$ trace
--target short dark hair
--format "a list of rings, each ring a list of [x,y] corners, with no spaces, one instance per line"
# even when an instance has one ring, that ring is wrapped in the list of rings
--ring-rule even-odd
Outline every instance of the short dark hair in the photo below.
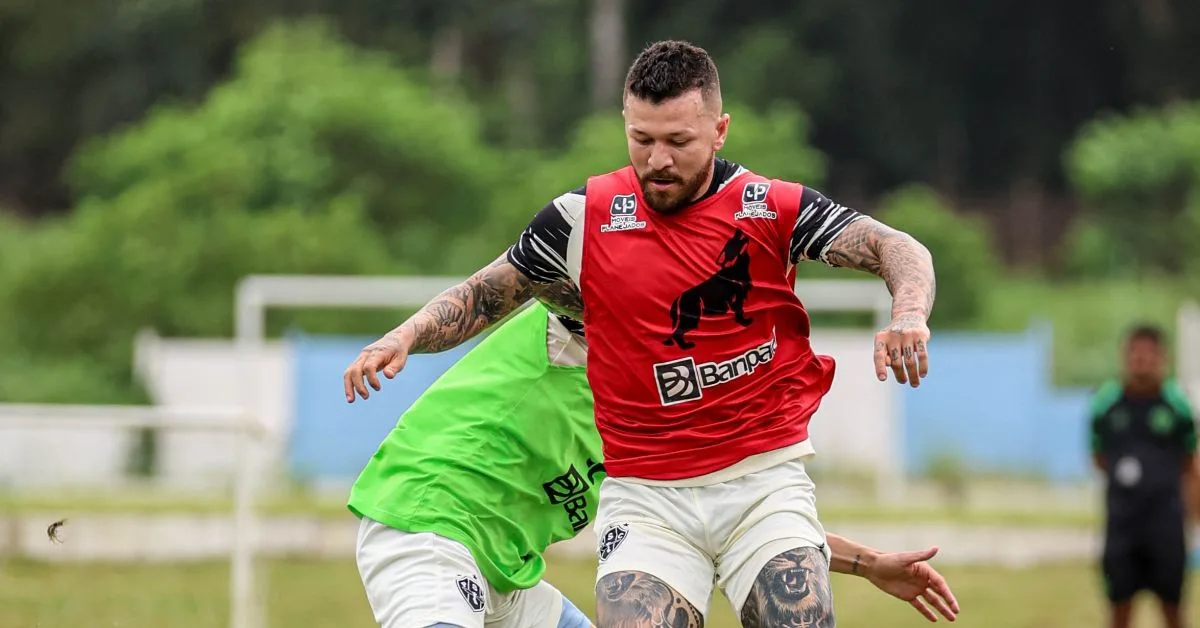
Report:
[[[1131,342],[1137,340],[1143,340],[1151,342],[1159,347],[1165,347],[1165,333],[1162,328],[1156,325],[1148,323],[1138,323],[1129,328],[1126,335],[1126,341]]]
[[[694,89],[700,89],[705,100],[710,101],[714,96],[719,98],[720,91],[719,78],[716,66],[706,50],[684,41],[668,40],[653,43],[640,53],[629,69],[625,83],[625,93],[657,105],[663,101],[675,98]]]

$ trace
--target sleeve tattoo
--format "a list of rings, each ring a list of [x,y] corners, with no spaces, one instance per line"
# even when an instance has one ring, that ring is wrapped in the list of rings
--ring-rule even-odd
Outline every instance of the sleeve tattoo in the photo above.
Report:
[[[450,288],[435,298],[400,326],[396,331],[412,333],[411,353],[435,353],[458,346],[504,317],[531,297],[531,282],[505,259],[501,257],[460,284]]]
[[[553,311],[579,320],[582,316],[582,302],[575,284],[567,279],[545,284],[536,284],[509,262],[506,256],[502,256],[461,283],[443,292],[401,325],[395,332],[412,334],[411,353],[435,353],[458,346],[505,317],[532,297],[536,297]]]
[[[606,628],[703,628],[703,617],[697,609],[677,592],[660,579],[642,572],[625,571],[607,575],[597,583],[597,624]]]
[[[563,315],[574,320],[582,322],[583,304],[580,291],[573,281],[569,279],[560,279],[553,282],[544,284],[535,282],[532,286],[532,295],[554,313]]]
[[[911,236],[870,218],[862,218],[849,225],[830,245],[825,257],[831,265],[870,272],[883,278],[893,298],[892,317],[919,316],[922,321],[927,320],[934,304],[936,284],[932,258],[928,250]]]
[[[828,566],[820,549],[809,547],[788,551],[775,557],[764,566],[742,607],[741,620],[743,628],[767,628],[784,627],[807,628],[831,628],[835,626]]]

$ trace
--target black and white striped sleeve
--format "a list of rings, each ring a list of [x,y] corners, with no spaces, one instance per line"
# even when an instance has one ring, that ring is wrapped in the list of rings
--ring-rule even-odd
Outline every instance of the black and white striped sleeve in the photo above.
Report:
[[[585,197],[585,188],[579,188],[558,197],[541,209],[523,232],[517,242],[510,247],[507,253],[507,260],[533,282],[545,284],[563,280],[571,280],[573,274],[568,267],[568,250],[571,234],[583,210]]]
[[[796,263],[806,260],[817,260],[827,263],[826,254],[832,242],[848,225],[866,216],[848,207],[835,203],[816,190],[805,187],[802,192],[800,213],[794,226],[791,241],[791,262]]]

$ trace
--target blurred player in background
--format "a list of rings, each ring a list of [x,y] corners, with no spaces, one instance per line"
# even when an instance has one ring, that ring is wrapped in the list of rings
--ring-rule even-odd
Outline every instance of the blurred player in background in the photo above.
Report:
[[[388,628],[588,628],[592,624],[582,612],[542,578],[545,571],[544,551],[551,543],[572,538],[595,519],[602,468],[600,438],[594,425],[592,399],[585,372],[586,344],[577,323],[552,314],[537,303],[505,323],[447,371],[405,413],[354,484],[348,506],[361,519],[356,558],[369,602],[380,625]],[[936,547],[919,552],[882,553],[829,533],[833,571],[862,576],[887,593],[909,602],[932,622],[938,618],[919,598],[924,595],[945,617],[953,619],[958,607],[944,579],[926,562],[936,554]],[[379,389],[377,374],[370,372],[371,387]]]
[[[1195,490],[1197,433],[1192,408],[1181,387],[1167,376],[1167,351],[1162,330],[1151,325],[1134,326],[1124,341],[1122,380],[1105,383],[1093,397],[1091,405],[1091,445],[1095,467],[1106,475],[1106,528],[1102,565],[1107,597],[1111,604],[1111,627],[1124,628],[1130,626],[1133,596],[1141,590],[1149,590],[1159,598],[1169,628],[1185,627],[1185,614],[1181,608],[1187,561],[1185,490]]]

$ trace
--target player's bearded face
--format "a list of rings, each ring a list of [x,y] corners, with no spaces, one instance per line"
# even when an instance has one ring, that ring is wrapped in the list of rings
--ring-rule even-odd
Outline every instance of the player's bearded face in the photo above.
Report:
[[[681,210],[704,193],[710,183],[715,155],[724,142],[728,125],[728,115],[717,115],[710,103],[706,103],[697,89],[675,98],[655,104],[630,96],[626,98],[624,111],[630,159],[637,174],[644,198],[652,210],[662,213],[673,213]]]

